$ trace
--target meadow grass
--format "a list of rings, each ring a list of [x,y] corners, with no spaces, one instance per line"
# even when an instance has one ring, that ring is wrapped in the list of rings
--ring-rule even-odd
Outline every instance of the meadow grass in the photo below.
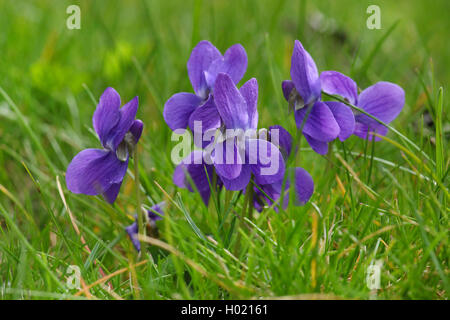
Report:
[[[0,6],[0,299],[257,299],[261,298],[412,299],[447,299],[449,290],[448,246],[449,154],[448,88],[450,48],[446,42],[450,25],[442,14],[450,9],[447,1],[378,1],[382,16],[382,30],[366,29],[366,8],[373,1],[161,1],[138,0],[132,1],[75,1],[81,6],[81,30],[66,29],[66,8],[72,1],[1,1]],[[235,42],[244,45],[250,62],[242,83],[252,77],[258,78],[260,127],[280,124],[295,134],[295,122],[281,93],[281,81],[288,78],[293,42],[298,38],[314,58],[320,70],[336,70],[352,76],[362,89],[380,80],[397,83],[406,91],[406,105],[387,136],[375,144],[354,136],[342,143],[336,140],[327,156],[316,155],[302,138],[295,164],[309,170],[315,182],[315,193],[309,203],[301,208],[291,205],[279,214],[269,208],[250,217],[243,215],[244,196],[221,191],[206,208],[198,194],[175,188],[172,182],[171,132],[162,118],[163,103],[175,92],[191,91],[185,64],[195,43],[206,38],[223,51]],[[163,220],[158,221],[159,237],[146,237],[148,252],[138,256],[124,230],[132,221],[137,202],[132,164],[116,203],[112,207],[101,198],[73,194],[66,190],[64,172],[73,156],[86,147],[100,147],[90,122],[98,98],[107,86],[113,86],[126,102],[136,95],[141,99],[138,117],[144,121],[144,134],[139,144],[141,200],[147,207],[163,200],[168,204]],[[366,284],[367,268],[377,263],[381,264],[381,290],[371,291]],[[81,290],[66,288],[67,266],[81,267]]]

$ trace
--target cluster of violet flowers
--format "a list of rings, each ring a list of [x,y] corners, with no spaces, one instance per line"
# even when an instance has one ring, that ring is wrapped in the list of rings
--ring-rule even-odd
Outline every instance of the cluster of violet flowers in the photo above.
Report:
[[[201,41],[193,50],[187,64],[188,75],[195,93],[176,93],[165,104],[163,115],[168,126],[175,131],[190,128],[194,135],[200,133],[201,141],[194,138],[194,142],[201,149],[193,151],[183,159],[174,172],[173,181],[179,187],[198,191],[206,206],[211,196],[211,189],[219,191],[222,187],[231,191],[241,191],[252,198],[252,206],[260,212],[267,205],[271,206],[281,202],[285,208],[289,202],[288,192],[284,199],[280,199],[283,189],[290,190],[290,185],[287,174],[293,170],[295,184],[294,188],[296,204],[305,204],[313,194],[314,186],[312,178],[304,168],[286,169],[286,161],[292,151],[292,136],[281,126],[273,126],[266,130],[258,130],[258,81],[253,77],[237,89],[237,85],[244,75],[247,67],[247,54],[240,44],[233,45],[223,54],[208,41]],[[201,125],[196,127],[196,122]]]
[[[282,82],[283,95],[294,112],[296,124],[313,150],[322,155],[328,153],[328,143],[338,138],[343,142],[353,134],[363,139],[379,141],[381,139],[373,134],[386,135],[388,128],[383,124],[388,124],[396,118],[404,106],[405,100],[404,90],[398,85],[388,82],[379,82],[365,89],[358,96],[358,89],[354,80],[336,71],[324,71],[319,74],[315,63],[311,56],[303,47],[300,41],[296,40],[292,56],[290,73],[292,80],[287,80]],[[340,96],[346,103],[339,101],[322,101],[322,93]],[[355,112],[348,105],[354,106]],[[371,114],[371,118],[364,113]]]
[[[181,92],[171,96],[165,104],[163,116],[170,129],[177,132],[190,128],[195,137],[200,135],[201,139],[193,139],[197,148],[185,157],[175,168],[173,179],[175,186],[199,193],[205,205],[209,203],[213,190],[219,192],[223,188],[230,191],[238,191],[245,195],[250,206],[260,212],[267,207],[278,209],[287,207],[292,189],[296,205],[303,205],[309,201],[314,191],[314,183],[310,174],[302,167],[287,168],[288,159],[298,152],[291,134],[279,124],[258,130],[258,81],[252,78],[237,88],[247,69],[247,53],[240,44],[233,45],[223,54],[208,41],[201,41],[193,50],[187,63],[188,74],[194,93]],[[362,138],[376,141],[380,139],[377,135],[387,135],[387,125],[397,117],[404,105],[405,97],[403,89],[394,83],[379,82],[358,93],[358,87],[352,79],[336,71],[324,71],[319,74],[315,62],[300,42],[296,39],[291,60],[290,80],[282,81],[283,95],[294,114],[296,125],[314,151],[322,155],[328,153],[328,144],[336,139],[343,141],[354,135]],[[89,195],[101,195],[111,204],[115,202],[128,167],[129,158],[133,156],[144,126],[141,120],[135,119],[138,107],[138,97],[122,106],[119,94],[112,88],[107,88],[101,97],[93,116],[93,126],[104,149],[85,149],[74,157],[66,171],[66,185],[71,192]],[[139,208],[136,221],[125,229],[136,249],[140,252],[141,246],[138,235],[146,225],[153,226],[163,215],[163,203],[159,203],[146,210]],[[323,100],[324,96],[336,99],[332,101]]]

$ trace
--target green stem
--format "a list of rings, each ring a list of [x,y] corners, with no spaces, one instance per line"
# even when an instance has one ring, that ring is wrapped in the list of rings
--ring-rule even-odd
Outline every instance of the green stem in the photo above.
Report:
[[[248,199],[248,204],[247,202],[248,210],[247,215],[250,220],[251,220],[253,212],[253,203],[254,191],[252,182],[250,181],[247,187]]]
[[[250,198],[253,199],[253,187],[252,179],[250,179],[250,181],[247,186],[246,189],[245,193],[244,202],[241,215],[239,219],[241,223],[244,223],[244,219],[247,214],[251,214],[252,210],[252,206]],[[241,236],[240,232],[237,232],[237,235],[235,245],[235,253],[238,257],[239,256],[241,244]]]
[[[144,216],[142,208],[140,193],[140,185],[139,172],[138,149],[136,145],[134,152],[134,173],[136,193],[136,201],[138,221],[138,235],[141,236],[145,236],[146,232],[145,225]],[[141,247],[141,252],[145,252],[146,247],[146,243],[144,241],[140,241]]]
[[[334,141],[331,141],[329,144],[328,149],[329,147],[328,154],[328,164],[330,168],[333,168],[334,155],[333,144],[334,146]]]
[[[241,216],[242,219],[246,216],[249,204],[250,204],[250,200],[249,199],[251,195],[252,191],[252,185],[251,181],[250,181],[247,186],[244,199],[244,203]]]

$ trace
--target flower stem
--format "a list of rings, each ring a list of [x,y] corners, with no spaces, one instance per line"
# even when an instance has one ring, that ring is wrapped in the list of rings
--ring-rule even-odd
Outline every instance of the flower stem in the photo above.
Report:
[[[250,203],[250,199],[252,187],[251,180],[247,185],[245,193],[244,202],[242,210],[241,218],[243,219],[246,217]]]
[[[248,198],[248,204],[247,202],[248,210],[247,215],[250,220],[252,218],[253,210],[253,203],[254,191],[252,182],[250,181],[247,188]]]
[[[138,234],[141,238],[141,236],[145,236],[146,232],[145,225],[144,214],[142,208],[140,193],[140,184],[139,173],[138,148],[136,147],[134,151],[134,173],[136,193],[136,201],[138,221]],[[140,241],[141,247],[141,253],[145,251],[146,247],[146,243],[144,241]]]

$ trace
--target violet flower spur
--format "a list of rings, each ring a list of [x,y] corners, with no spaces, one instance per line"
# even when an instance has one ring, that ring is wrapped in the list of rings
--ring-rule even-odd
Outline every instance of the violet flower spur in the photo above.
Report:
[[[112,204],[116,200],[123,180],[127,170],[129,158],[133,151],[141,136],[143,128],[143,122],[135,119],[138,107],[138,96],[135,97],[122,107],[119,94],[112,88],[108,87],[104,92],[100,98],[99,102],[93,116],[93,126],[104,149],[87,149],[82,151],[75,156],[69,165],[66,172],[66,181],[67,187],[71,192],[79,194],[94,195],[102,194],[107,201]]]
[[[183,92],[174,94],[165,104],[163,114],[165,121],[171,130],[182,129],[189,127],[194,130],[193,124],[195,120],[202,121],[202,134],[204,130],[219,128],[221,124],[220,119],[214,104],[213,89],[218,73],[227,73],[236,85],[241,80],[247,68],[247,56],[244,48],[239,44],[235,44],[228,49],[223,56],[218,49],[209,42],[204,40],[199,42],[192,52],[187,64],[188,75],[195,94]]]
[[[265,205],[271,206],[279,200],[283,191],[284,176],[281,179],[270,184],[257,184],[254,188],[254,193],[253,204],[255,209],[260,212],[262,211]],[[294,175],[293,179],[294,183],[295,201],[295,205],[303,205],[307,203],[311,197],[314,191],[314,183],[310,174],[304,169],[300,167],[293,169],[288,169],[286,172]],[[276,125],[269,128],[269,138],[270,140],[272,130],[278,130],[279,140],[279,147],[286,161],[292,151],[292,136],[281,126]],[[285,195],[282,202],[284,210],[286,209],[289,203],[290,181],[290,177],[286,177],[285,186],[284,185]],[[278,206],[282,203],[278,203],[274,208],[278,212]]]
[[[155,222],[162,219],[163,213],[162,209],[165,205],[165,202],[161,202],[151,207],[150,210],[146,210],[142,209],[144,212],[144,216],[146,219],[146,226],[150,226],[151,228],[155,228],[156,226]],[[125,230],[130,238],[135,248],[138,252],[141,250],[141,246],[140,242],[138,238],[139,231],[137,215],[135,215],[135,222],[129,226],[125,228]]]
[[[217,173],[227,190],[243,190],[250,181],[252,174],[256,183],[261,184],[270,184],[283,177],[285,170],[285,162],[278,148],[266,139],[261,139],[256,136],[256,132],[258,121],[257,103],[258,93],[258,85],[256,79],[250,79],[238,90],[229,75],[222,73],[217,76],[214,88],[216,105],[224,126],[225,136],[216,141],[211,152],[211,160]]]
[[[334,86],[335,81],[345,85],[349,78],[339,72],[333,71],[324,71],[319,75],[315,62],[310,55],[303,47],[300,41],[296,40],[291,61],[291,69],[290,71],[292,80],[283,81],[282,86],[284,97],[288,101],[290,106],[294,111],[297,128],[302,128],[302,132],[308,142],[314,151],[320,154],[326,154],[328,151],[328,142],[332,141],[338,137],[342,141],[348,138],[353,132],[355,124],[354,116],[350,108],[343,103],[332,101],[321,101],[321,91],[326,87],[334,87],[335,93],[344,95],[348,92],[346,86]]]

